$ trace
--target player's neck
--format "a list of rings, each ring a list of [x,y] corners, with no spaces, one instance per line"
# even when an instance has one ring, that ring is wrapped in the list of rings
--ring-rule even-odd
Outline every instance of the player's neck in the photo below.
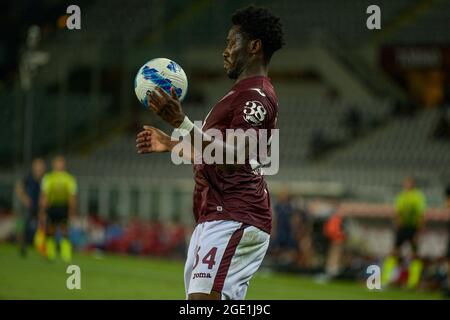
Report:
[[[260,64],[254,65],[248,65],[242,72],[237,79],[235,83],[237,83],[247,78],[258,76],[263,76],[267,77],[268,75],[268,67],[264,65]]]

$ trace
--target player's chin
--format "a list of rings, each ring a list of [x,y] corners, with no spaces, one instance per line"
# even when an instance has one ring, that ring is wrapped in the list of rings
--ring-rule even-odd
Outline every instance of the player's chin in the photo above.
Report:
[[[238,76],[237,72],[233,69],[226,69],[226,71],[228,78],[234,80],[238,78]]]

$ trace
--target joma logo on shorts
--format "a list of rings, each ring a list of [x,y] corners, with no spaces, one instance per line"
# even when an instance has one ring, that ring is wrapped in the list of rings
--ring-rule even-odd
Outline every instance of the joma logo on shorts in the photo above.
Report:
[[[194,273],[193,278],[193,279],[200,278],[211,278],[211,277],[210,273]]]

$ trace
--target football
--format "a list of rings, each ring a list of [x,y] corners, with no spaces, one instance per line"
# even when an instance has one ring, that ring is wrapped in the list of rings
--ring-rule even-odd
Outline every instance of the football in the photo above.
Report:
[[[137,73],[134,82],[135,93],[139,101],[146,107],[148,108],[147,93],[153,91],[156,87],[160,87],[170,95],[170,88],[173,86],[180,101],[182,101],[185,97],[187,92],[188,84],[187,76],[181,66],[174,61],[166,58],[157,58],[149,61],[142,66]]]

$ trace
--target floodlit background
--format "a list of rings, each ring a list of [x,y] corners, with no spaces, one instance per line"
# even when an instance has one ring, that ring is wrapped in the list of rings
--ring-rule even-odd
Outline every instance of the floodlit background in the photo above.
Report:
[[[223,71],[222,55],[232,12],[251,3],[246,1],[180,0],[77,1],[81,11],[81,30],[68,30],[65,24],[68,1],[4,1],[0,6],[0,250],[0,298],[72,298],[184,298],[182,264],[194,222],[192,216],[192,169],[189,165],[176,166],[171,163],[169,154],[141,156],[135,152],[135,135],[145,123],[169,130],[167,126],[141,105],[134,94],[133,80],[138,68],[154,57],[167,57],[179,63],[188,75],[189,89],[183,108],[192,120],[203,120],[210,109],[233,85]],[[332,1],[279,1],[252,1],[268,7],[281,17],[285,28],[286,46],[273,57],[269,74],[279,96],[280,173],[267,178],[274,208],[275,221],[285,221],[274,228],[273,245],[249,292],[249,298],[279,298],[292,299],[321,298],[438,298],[445,278],[449,215],[444,191],[450,180],[450,1],[413,0],[377,1],[381,9],[381,30],[368,30],[366,9],[373,2],[364,0]],[[71,237],[78,253],[74,260],[87,272],[82,293],[73,293],[65,289],[65,268],[60,262],[49,267],[36,252],[22,259],[13,245],[24,213],[13,186],[29,172],[31,160],[39,156],[47,160],[59,152],[66,156],[69,171],[76,176],[79,185],[77,221],[71,226]],[[418,252],[425,265],[421,282],[416,291],[408,292],[396,287],[382,293],[368,292],[365,286],[366,266],[380,264],[393,248],[395,237],[392,221],[395,197],[402,189],[403,179],[412,174],[427,200],[426,227],[420,234]],[[346,223],[336,225],[345,235],[345,240],[336,247],[332,236],[324,228],[337,213]],[[41,38],[37,47],[31,50],[26,41],[36,30]],[[108,291],[108,284],[115,282],[114,288]],[[145,256],[144,261],[131,256]]]

